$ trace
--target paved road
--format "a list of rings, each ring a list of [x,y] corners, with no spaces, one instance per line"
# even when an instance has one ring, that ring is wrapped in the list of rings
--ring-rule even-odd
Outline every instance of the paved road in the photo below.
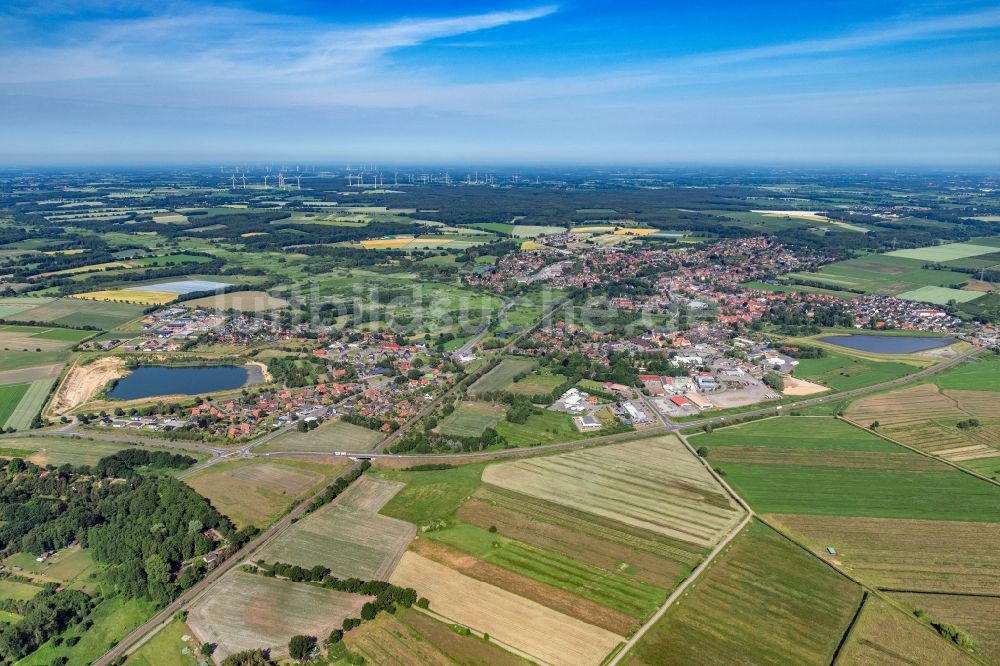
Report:
[[[463,382],[453,387],[430,403],[398,430],[378,444],[372,453],[359,455],[375,458],[400,458],[410,460],[430,459],[437,460],[512,457],[589,446],[671,432],[684,428],[724,423],[726,417],[712,417],[678,424],[672,423],[657,411],[657,414],[666,425],[633,432],[588,438],[571,442],[518,449],[507,449],[496,451],[416,456],[384,454],[383,450],[403,434],[453,392],[462,388]],[[229,558],[151,619],[128,635],[100,659],[93,663],[97,666],[106,666],[151,632],[158,628],[218,580],[222,575],[278,534],[304,513],[314,498],[325,492],[325,488],[300,504],[238,552]],[[975,349],[938,364],[904,377],[872,386],[782,405],[782,411],[815,405],[883,390],[925,378],[960,363],[978,353],[980,349]],[[671,603],[686,589],[753,516],[749,506],[703,461],[716,479],[748,513],[746,519],[726,537],[657,612],[656,617],[662,616]],[[647,623],[611,663],[617,663],[625,653],[653,623]],[[736,418],[777,413],[775,407],[739,413]],[[282,452],[282,455],[316,455],[316,452]],[[529,329],[510,342],[504,349],[509,350]],[[361,463],[356,463],[345,470],[345,474],[356,468]],[[250,454],[249,448],[262,443],[258,441],[249,447],[245,455],[268,455]],[[682,442],[690,449],[686,439],[681,435]],[[156,445],[163,446],[162,442],[156,441]],[[547,312],[552,312],[561,302]]]

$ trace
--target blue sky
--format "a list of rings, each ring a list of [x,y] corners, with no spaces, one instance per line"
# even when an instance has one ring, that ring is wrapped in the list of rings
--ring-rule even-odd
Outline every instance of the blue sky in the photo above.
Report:
[[[574,0],[547,2],[266,2],[114,0],[44,0],[0,7],[0,163],[225,163],[275,160],[501,164],[512,163],[667,164],[673,163],[1000,167],[1000,7],[994,2],[665,2]]]

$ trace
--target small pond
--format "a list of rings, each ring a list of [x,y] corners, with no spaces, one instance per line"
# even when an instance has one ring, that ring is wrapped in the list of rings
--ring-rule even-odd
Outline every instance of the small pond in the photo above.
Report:
[[[908,354],[950,345],[955,342],[955,338],[949,337],[930,337],[895,335],[829,335],[817,339],[831,344],[860,351],[883,354]]]
[[[240,388],[248,383],[251,378],[250,368],[239,366],[171,367],[159,366],[140,366],[119,381],[108,395],[112,399],[129,400],[169,395],[201,395]]]

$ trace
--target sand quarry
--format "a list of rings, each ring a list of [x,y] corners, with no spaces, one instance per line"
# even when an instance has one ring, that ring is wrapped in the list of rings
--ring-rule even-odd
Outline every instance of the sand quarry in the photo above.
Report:
[[[49,409],[50,413],[58,416],[66,413],[90,400],[109,382],[126,374],[124,360],[114,357],[106,357],[86,365],[77,365],[70,370],[56,394]]]

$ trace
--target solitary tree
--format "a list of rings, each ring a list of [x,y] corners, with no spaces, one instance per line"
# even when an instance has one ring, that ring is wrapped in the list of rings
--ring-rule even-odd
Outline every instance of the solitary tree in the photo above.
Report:
[[[303,661],[308,657],[316,642],[314,637],[303,635],[295,635],[290,640],[288,645],[289,649],[289,653],[292,658],[299,661]]]

